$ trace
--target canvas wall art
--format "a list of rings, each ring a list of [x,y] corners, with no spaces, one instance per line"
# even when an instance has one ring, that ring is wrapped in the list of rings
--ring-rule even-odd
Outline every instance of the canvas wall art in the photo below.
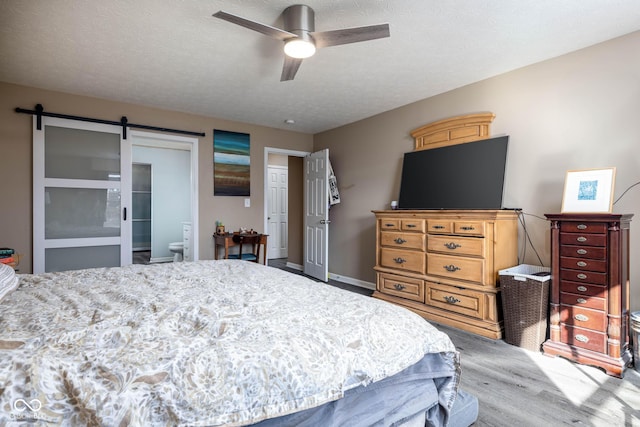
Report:
[[[250,196],[250,134],[218,130],[214,130],[214,196]]]

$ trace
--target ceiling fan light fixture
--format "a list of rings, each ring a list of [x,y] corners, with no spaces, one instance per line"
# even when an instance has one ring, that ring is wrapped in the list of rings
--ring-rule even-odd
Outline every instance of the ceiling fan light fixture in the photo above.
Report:
[[[301,39],[302,38],[295,38],[285,42],[284,49],[285,54],[293,58],[302,59],[309,58],[315,54],[316,48],[313,42]]]

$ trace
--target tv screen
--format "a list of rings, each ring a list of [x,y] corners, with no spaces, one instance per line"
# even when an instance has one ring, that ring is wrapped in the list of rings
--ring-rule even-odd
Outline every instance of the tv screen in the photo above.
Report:
[[[400,209],[501,209],[507,152],[508,135],[494,138],[438,148],[422,150],[406,153],[404,156],[399,201],[398,205]]]

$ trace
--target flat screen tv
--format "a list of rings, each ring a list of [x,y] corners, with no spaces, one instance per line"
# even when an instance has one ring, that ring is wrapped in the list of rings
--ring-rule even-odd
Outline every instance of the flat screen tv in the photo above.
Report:
[[[404,156],[400,192],[398,204],[399,209],[502,209],[502,204],[508,140],[508,135],[489,139],[430,149],[408,152]]]

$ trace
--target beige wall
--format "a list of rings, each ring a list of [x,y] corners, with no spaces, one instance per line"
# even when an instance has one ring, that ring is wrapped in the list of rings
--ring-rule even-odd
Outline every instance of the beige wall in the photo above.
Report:
[[[0,246],[12,247],[24,255],[20,268],[20,272],[31,272],[32,233],[31,228],[32,143],[31,116],[14,112],[16,107],[32,109],[39,103],[43,104],[45,111],[118,121],[123,114],[132,123],[207,133],[205,137],[199,138],[199,215],[200,219],[199,250],[201,259],[211,259],[213,255],[212,236],[216,220],[222,220],[228,229],[250,226],[259,230],[263,228],[264,206],[264,147],[270,147],[301,151],[311,151],[313,142],[312,135],[280,130],[201,116],[176,112],[13,85],[0,83],[0,206]],[[213,128],[251,134],[251,208],[244,208],[244,197],[213,197]]]
[[[504,206],[523,208],[528,232],[545,265],[549,265],[549,233],[544,214],[560,212],[566,170],[615,166],[617,170],[615,197],[640,179],[640,56],[632,54],[640,48],[640,31],[630,35],[464,87],[334,130],[314,135],[314,150],[329,148],[343,203],[331,208],[330,253],[330,272],[374,283],[375,244],[374,219],[371,210],[388,208],[390,201],[398,198],[403,153],[414,149],[410,131],[433,121],[463,114],[488,111],[497,114],[491,130],[494,135],[510,134]],[[630,190],[614,207],[614,213],[635,213],[631,233],[631,309],[640,310],[640,209],[640,185]],[[534,253],[528,246],[524,263],[539,264]],[[521,248],[524,234],[521,229]]]

